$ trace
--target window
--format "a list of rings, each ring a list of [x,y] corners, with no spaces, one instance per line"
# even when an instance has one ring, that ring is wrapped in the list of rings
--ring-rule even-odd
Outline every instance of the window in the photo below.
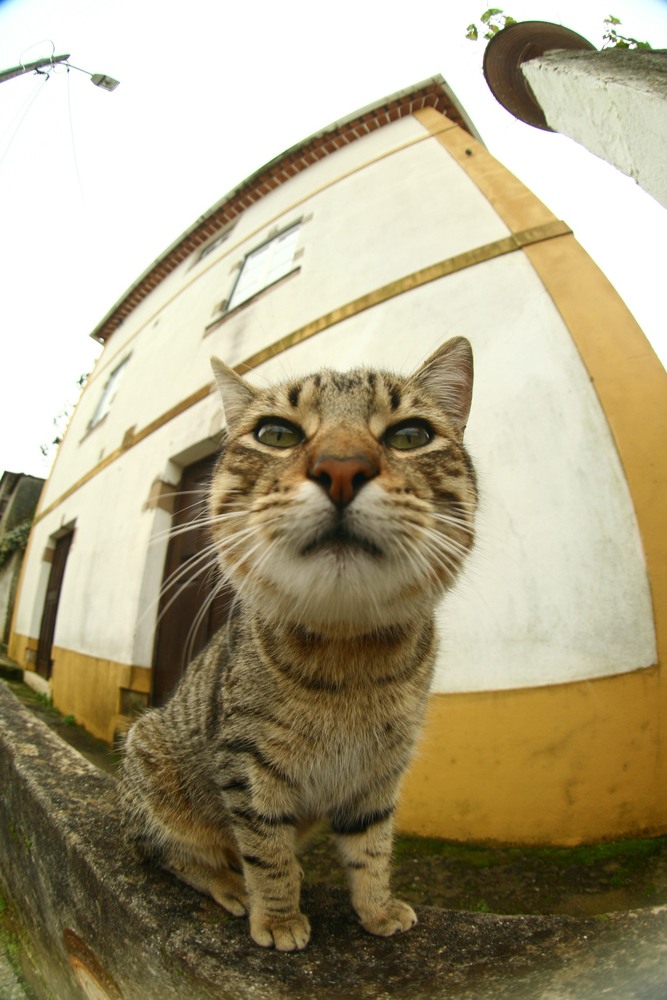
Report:
[[[239,305],[288,274],[292,269],[299,233],[298,223],[265,243],[246,256],[233,291],[227,306],[227,311]]]
[[[229,236],[234,226],[234,222],[228,224],[222,233],[221,233],[202,248],[196,260],[198,262],[203,259],[225,242]]]
[[[110,409],[117,393],[122,376],[129,360],[129,355],[111,373],[105,385],[101,396],[89,425],[90,429],[98,423],[106,416]]]

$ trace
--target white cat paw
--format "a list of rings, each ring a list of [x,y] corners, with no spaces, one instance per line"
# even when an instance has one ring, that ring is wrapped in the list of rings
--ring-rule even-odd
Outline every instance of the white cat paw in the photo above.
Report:
[[[308,943],[311,931],[309,922],[306,916],[299,913],[294,916],[280,919],[272,918],[267,916],[251,918],[250,931],[252,939],[260,946],[269,948],[273,947],[279,951],[291,951],[303,949]]]
[[[379,936],[390,936],[408,930],[417,923],[417,917],[413,909],[407,904],[397,899],[391,899],[386,905],[371,915],[360,916],[361,923],[365,930],[372,934]]]

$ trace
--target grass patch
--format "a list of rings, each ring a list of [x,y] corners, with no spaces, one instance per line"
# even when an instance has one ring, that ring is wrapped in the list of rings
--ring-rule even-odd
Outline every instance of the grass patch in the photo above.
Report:
[[[667,837],[606,842],[593,845],[583,845],[571,848],[561,847],[492,847],[459,844],[433,838],[398,836],[395,845],[395,856],[397,863],[407,859],[439,858],[444,862],[466,866],[473,869],[484,869],[516,862],[522,860],[545,863],[563,868],[578,865],[593,867],[612,863],[620,866],[617,871],[630,870],[642,865],[648,860],[667,851]]]

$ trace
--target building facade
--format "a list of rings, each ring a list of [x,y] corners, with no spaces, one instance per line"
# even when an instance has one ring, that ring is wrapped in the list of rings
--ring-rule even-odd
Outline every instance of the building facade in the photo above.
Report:
[[[22,560],[29,527],[35,512],[44,480],[38,477],[5,471],[0,478],[0,647],[6,647],[8,642],[15,597]]]
[[[404,831],[459,840],[560,844],[667,831],[667,688],[664,659],[667,594],[665,521],[665,372],[627,309],[567,228],[485,149],[443,80],[437,77],[353,115],[283,154],[220,201],[143,274],[92,333],[105,345],[71,420],[40,503],[21,583],[9,653],[50,682],[55,705],[109,741],[138,707],[165,700],[182,668],[226,614],[225,594],[209,610],[196,519],[219,439],[221,414],[208,359],[215,354],[258,383],[323,367],[350,368],[361,362],[409,372],[452,334],[468,336],[475,352],[476,382],[467,442],[479,472],[482,498],[476,546],[460,584],[441,606],[441,650],[423,740],[404,789],[398,823]]]

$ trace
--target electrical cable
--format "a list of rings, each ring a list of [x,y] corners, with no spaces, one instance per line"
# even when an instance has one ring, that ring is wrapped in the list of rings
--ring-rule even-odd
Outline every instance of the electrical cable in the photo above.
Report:
[[[67,94],[68,112],[72,153],[77,181],[82,204],[85,209],[85,200],[79,167],[74,134],[71,104],[70,77],[70,69],[68,65],[67,70]]]
[[[39,73],[42,78],[39,86],[35,89],[21,109],[16,113],[20,116],[10,135],[16,116],[8,126],[6,131],[0,139],[0,148],[9,134],[6,146],[0,154],[0,167],[5,159],[22,124],[35,101],[42,92],[46,83],[50,77],[50,73]]]

